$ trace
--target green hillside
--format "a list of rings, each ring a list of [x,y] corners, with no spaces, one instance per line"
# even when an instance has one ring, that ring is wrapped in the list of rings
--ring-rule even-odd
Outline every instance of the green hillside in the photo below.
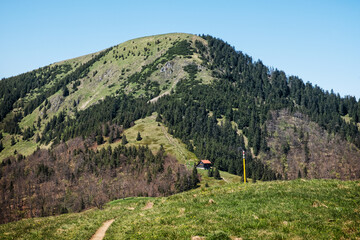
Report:
[[[145,145],[149,147],[152,151],[156,152],[162,145],[167,153],[173,155],[180,163],[184,164],[189,167],[192,167],[194,163],[198,161],[198,160],[195,154],[187,150],[185,145],[180,140],[173,137],[168,131],[167,127],[160,123],[156,122],[157,113],[153,113],[151,116],[135,121],[135,125],[124,131],[124,134],[129,142],[125,146],[141,146]],[[108,146],[115,147],[122,144],[120,140],[110,144],[107,142],[99,146],[99,148],[108,147]],[[138,133],[141,133],[142,140],[136,140]]]
[[[170,47],[174,46],[177,42],[185,40],[193,41],[202,39],[194,35],[179,33],[174,33],[134,39],[120,44],[104,51],[56,63],[44,68],[43,72],[50,71],[45,69],[63,68],[65,66],[69,66],[71,70],[65,73],[58,74],[49,78],[48,82],[41,87],[30,91],[23,97],[18,99],[14,104],[26,107],[28,103],[35,99],[42,93],[46,93],[57,83],[61,82],[63,78],[74,72],[74,70],[91,61],[101,53],[105,53],[100,58],[90,65],[82,75],[76,76],[76,78],[65,85],[69,91],[69,95],[64,97],[62,88],[47,97],[47,104],[40,102],[39,107],[34,108],[29,114],[23,117],[19,123],[19,131],[23,132],[27,129],[37,125],[37,121],[40,116],[41,122],[39,129],[35,128],[33,137],[25,141],[20,133],[15,135],[18,143],[15,145],[10,145],[10,138],[7,138],[3,141],[4,151],[0,151],[0,161],[8,156],[15,155],[14,152],[26,155],[30,154],[40,145],[35,143],[35,134],[40,134],[47,122],[61,111],[65,111],[67,115],[73,116],[75,110],[83,110],[97,103],[102,100],[107,96],[115,95],[119,91],[124,91],[129,94],[133,94],[138,97],[143,96],[146,92],[143,87],[142,83],[131,83],[127,81],[129,77],[138,72],[147,71],[147,67],[156,61],[160,64],[156,67],[149,76],[151,82],[156,84],[157,93],[154,97],[160,95],[169,94],[179,80],[187,76],[182,67],[192,62],[200,62],[199,56],[196,54],[188,58],[175,57],[171,70],[171,75],[166,72],[160,72],[160,68],[167,62],[160,63],[163,59],[167,58],[162,57]],[[15,108],[0,122],[0,126],[13,117],[21,108]],[[200,76],[203,82],[209,82],[213,79],[208,71],[204,71]],[[36,76],[42,76],[40,68],[39,73],[35,73]]]
[[[207,35],[196,35],[181,33],[172,33],[134,39],[94,53],[56,63],[0,81],[0,196],[0,222],[4,223],[28,217],[43,217],[72,212],[78,212],[95,207],[101,208],[105,203],[119,198],[151,196],[157,197],[155,206],[168,201],[175,206],[183,201],[176,198],[186,198],[186,204],[195,204],[197,215],[205,214],[198,223],[195,218],[188,222],[204,225],[191,227],[170,217],[171,221],[162,219],[161,224],[182,224],[190,229],[188,233],[174,232],[163,228],[158,234],[186,238],[196,235],[217,239],[223,235],[246,238],[318,238],[322,233],[329,238],[352,238],[354,234],[336,219],[349,217],[350,228],[359,223],[353,217],[356,213],[327,213],[319,221],[335,227],[317,229],[316,219],[307,217],[318,209],[331,210],[333,206],[345,207],[330,188],[331,184],[349,189],[349,195],[355,192],[358,182],[307,181],[313,179],[359,180],[360,173],[360,101],[350,96],[342,97],[280,70],[269,67],[236,49],[223,40]],[[112,207],[120,209],[127,204],[144,205],[149,199],[134,199],[110,204],[104,211],[92,210],[73,215],[65,215],[53,219],[77,218],[89,214],[94,218],[88,228],[92,231],[109,216],[119,217],[120,212],[112,211]],[[278,206],[284,212],[291,211],[291,215],[282,214],[284,224],[273,225],[277,220],[273,213],[252,210],[251,201],[256,201],[259,196],[269,208]],[[225,201],[224,210],[218,212],[220,219],[216,220],[216,209],[208,212],[196,204],[202,203],[211,208],[218,204],[210,204],[191,196],[209,192],[216,203]],[[222,181],[216,181],[201,170],[198,176],[193,166],[201,159],[209,159],[215,172],[221,171]],[[228,215],[224,212],[235,200],[225,192],[233,190],[236,199],[247,200],[253,215],[240,208],[232,210],[240,216]],[[242,181],[244,168],[242,158],[245,151],[247,177],[258,184],[246,186],[226,184]],[[328,197],[330,204],[310,194],[316,187]],[[265,196],[254,195],[259,188],[281,205],[267,201]],[[86,227],[79,221],[79,226],[71,225],[47,234],[56,234],[67,229]],[[230,223],[231,219],[245,225],[250,235]],[[201,189],[169,197],[169,195],[196,188],[201,174]],[[135,207],[129,220],[146,213]],[[275,180],[294,180],[299,178],[307,179],[303,181],[264,183]],[[149,224],[138,222],[156,229],[157,217]],[[271,222],[261,221],[262,213],[268,216]],[[33,234],[21,229],[13,234]],[[309,200],[314,207],[306,213]],[[146,237],[157,238],[150,233],[144,233]],[[27,220],[31,225],[41,220]],[[175,214],[178,210],[171,212],[169,207],[166,214]],[[128,232],[111,232],[115,236]],[[272,189],[280,196],[272,197]],[[290,215],[295,216],[295,222],[291,222]],[[205,226],[213,228],[205,233]],[[244,224],[251,219],[256,223]],[[280,230],[278,235],[271,228]],[[114,225],[124,224],[117,220]],[[205,188],[207,182],[212,188]],[[308,225],[311,230],[304,230]]]
[[[28,219],[6,224],[0,226],[0,239],[89,239],[106,219],[116,219],[107,231],[105,239],[190,239],[195,236],[206,237],[202,239],[334,239],[357,239],[360,235],[360,181],[310,180],[263,182],[244,184],[232,183],[218,186],[214,180],[209,183],[210,187],[201,186],[200,188],[168,197],[158,198],[129,198],[109,202],[103,210],[91,209],[81,213],[69,214],[53,217]],[[148,209],[143,208],[148,205]]]

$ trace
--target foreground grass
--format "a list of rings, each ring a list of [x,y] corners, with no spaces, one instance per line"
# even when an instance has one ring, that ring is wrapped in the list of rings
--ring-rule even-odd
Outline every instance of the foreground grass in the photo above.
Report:
[[[88,239],[105,220],[116,218],[114,222],[107,231],[105,239],[189,239],[193,236],[202,236],[208,239],[226,239],[237,237],[244,239],[355,239],[360,237],[360,181],[314,180],[296,180],[292,181],[258,182],[254,184],[228,183],[221,185],[217,185],[210,182],[210,187],[206,188],[202,186],[195,190],[167,197],[155,198],[129,198],[111,202],[102,210],[93,209],[81,213],[69,214],[53,217],[29,219],[7,224],[0,225],[0,239]],[[146,210],[142,208],[150,201],[155,205],[151,208]]]

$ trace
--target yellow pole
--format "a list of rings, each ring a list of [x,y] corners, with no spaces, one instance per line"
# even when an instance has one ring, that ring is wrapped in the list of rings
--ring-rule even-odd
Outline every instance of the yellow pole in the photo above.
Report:
[[[244,175],[244,182],[246,185],[246,174],[245,159],[245,151],[243,151],[243,161]]]

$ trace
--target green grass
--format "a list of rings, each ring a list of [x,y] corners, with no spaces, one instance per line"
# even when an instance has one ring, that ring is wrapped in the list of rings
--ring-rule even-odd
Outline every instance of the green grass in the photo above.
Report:
[[[26,141],[23,141],[21,136],[19,135],[14,135],[15,139],[19,139],[19,140],[18,142],[17,140],[15,145],[11,146],[11,136],[13,136],[6,133],[3,133],[3,137],[2,141],[5,148],[0,152],[0,162],[6,158],[6,157],[13,156],[15,150],[19,153],[26,156],[31,154],[36,150],[37,146],[37,145],[34,141],[30,140]]]
[[[164,125],[159,123],[155,121],[156,117],[156,112],[152,116],[142,119],[135,121],[135,125],[124,132],[126,136],[129,143],[126,146],[136,145],[134,146],[147,145],[152,151],[157,152],[162,144],[165,149],[166,153],[170,154],[176,157],[179,162],[187,165],[188,167],[193,166],[193,163],[198,161],[198,160],[195,154],[187,150],[185,145],[180,140],[175,138],[167,132],[169,130]],[[136,138],[139,131],[143,139],[140,141],[136,141]],[[111,144],[112,148],[120,144],[121,144],[121,140]],[[106,147],[109,145],[106,143],[100,147]]]
[[[360,181],[318,180],[296,180],[294,181],[282,181],[249,183],[245,185],[240,183],[233,183],[218,185],[210,183],[210,187],[201,187],[197,189],[168,197],[152,198],[132,198],[110,202],[103,210],[92,209],[82,213],[67,214],[54,217],[28,219],[8,224],[0,225],[0,239],[89,239],[102,222],[112,218],[116,219],[107,232],[105,239],[189,239],[193,236],[201,236],[207,239],[227,239],[236,237],[246,239],[355,239],[360,237]],[[154,203],[153,208],[146,210],[141,209],[150,201]]]

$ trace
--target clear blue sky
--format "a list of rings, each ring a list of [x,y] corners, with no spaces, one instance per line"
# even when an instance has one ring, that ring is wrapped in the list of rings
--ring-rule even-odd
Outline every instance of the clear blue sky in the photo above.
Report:
[[[353,95],[360,99],[360,1],[353,0],[337,1],[286,0],[280,1],[252,1],[248,0],[220,1],[198,1],[194,0],[170,1],[139,1],[135,0],[127,1],[93,0],[81,1],[68,0],[54,1],[0,0],[0,78],[16,75],[55,62],[98,51],[133,38],[171,32],[182,32],[198,34],[204,33],[223,39],[240,51],[252,56],[254,60],[261,59],[265,65],[283,70],[289,75],[296,75],[305,80],[318,85],[326,90],[333,90],[343,95]]]

